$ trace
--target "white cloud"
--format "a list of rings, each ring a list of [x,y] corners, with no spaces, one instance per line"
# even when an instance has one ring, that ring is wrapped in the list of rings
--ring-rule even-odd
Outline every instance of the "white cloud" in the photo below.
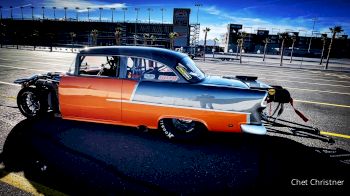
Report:
[[[205,27],[209,27],[212,31],[208,32],[207,39],[214,39],[215,37],[221,39],[222,35],[227,33],[227,24],[231,23],[236,24],[243,24],[243,31],[250,33],[256,33],[257,29],[262,29],[269,30],[269,34],[276,34],[279,32],[290,31],[294,31],[299,32],[303,36],[306,34],[311,35],[312,28],[306,28],[303,24],[306,19],[299,17],[295,19],[291,18],[282,18],[279,20],[272,22],[273,21],[264,20],[260,18],[244,17],[235,16],[225,12],[219,10],[214,6],[202,8],[208,14],[216,16],[220,19],[220,24],[213,24],[207,23],[201,24],[201,29],[205,28]],[[290,25],[291,21],[295,21],[293,20],[298,20],[300,25]],[[200,35],[200,40],[204,40],[204,32],[201,30]]]
[[[210,14],[215,15],[220,15],[221,11],[220,10],[215,7],[217,6],[209,6],[211,7],[207,7],[203,8],[204,11]]]
[[[111,3],[100,1],[96,1],[78,0],[46,0],[43,2],[44,6],[52,7],[56,7],[60,8],[67,7],[72,9],[78,7],[82,9],[78,11],[81,12],[87,12],[87,9],[85,8],[89,7],[92,9],[90,10],[95,10],[101,7],[104,9],[108,9],[113,8],[120,9],[126,7],[127,7],[125,3]]]

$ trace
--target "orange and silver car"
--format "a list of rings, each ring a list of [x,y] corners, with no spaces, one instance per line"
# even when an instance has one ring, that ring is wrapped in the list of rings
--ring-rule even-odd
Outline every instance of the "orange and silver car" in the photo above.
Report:
[[[18,95],[17,100],[19,108],[23,115],[29,118],[38,117],[48,112],[59,114],[64,119],[94,122],[137,127],[146,127],[152,129],[161,129],[168,138],[179,138],[194,137],[200,135],[204,130],[226,132],[244,132],[256,134],[265,134],[266,130],[261,121],[268,95],[268,91],[271,87],[258,81],[257,78],[244,76],[228,77],[208,76],[203,73],[187,55],[169,50],[157,48],[117,46],[119,47],[94,47],[83,50],[77,54],[75,62],[66,74],[56,73],[50,73],[43,75],[37,75],[27,79],[21,79],[14,81],[23,85]]]

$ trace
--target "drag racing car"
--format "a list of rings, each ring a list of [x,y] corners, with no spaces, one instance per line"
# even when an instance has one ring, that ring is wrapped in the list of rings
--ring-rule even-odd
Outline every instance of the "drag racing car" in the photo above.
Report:
[[[82,50],[77,54],[74,62],[67,73],[49,73],[41,75],[36,75],[30,78],[16,80],[15,83],[23,85],[17,97],[17,104],[22,114],[28,118],[36,118],[50,114],[58,115],[64,119],[112,124],[152,129],[160,129],[169,138],[190,138],[197,137],[207,131],[234,132],[240,132],[263,135],[267,133],[262,121],[267,102],[289,103],[291,99],[288,91],[280,87],[273,87],[258,81],[256,77],[246,76],[222,77],[205,75],[188,55],[165,49],[147,47],[117,46],[115,47],[93,47]]]

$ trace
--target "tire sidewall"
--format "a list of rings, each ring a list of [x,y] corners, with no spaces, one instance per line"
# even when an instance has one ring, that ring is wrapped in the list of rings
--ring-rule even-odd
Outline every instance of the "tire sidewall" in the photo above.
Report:
[[[194,130],[189,133],[182,133],[177,130],[176,129],[173,124],[172,121],[172,119],[161,119],[159,122],[159,127],[164,134],[168,139],[174,140],[193,140],[198,139],[202,136],[204,127],[199,123],[198,122],[194,122],[196,123],[194,129]]]

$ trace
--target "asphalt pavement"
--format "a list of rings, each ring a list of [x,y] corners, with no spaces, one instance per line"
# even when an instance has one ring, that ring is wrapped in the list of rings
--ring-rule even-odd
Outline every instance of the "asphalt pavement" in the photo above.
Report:
[[[25,188],[9,183],[3,179],[13,173],[28,180],[38,193],[47,193],[47,190],[54,190],[58,193],[74,194],[134,194],[209,194],[220,193],[226,195],[257,192],[333,192],[344,194],[349,190],[350,141],[349,137],[350,113],[350,74],[346,72],[317,70],[294,67],[281,67],[268,64],[269,60],[264,63],[243,59],[243,65],[235,61],[219,61],[208,58],[204,63],[200,58],[194,61],[206,74],[227,76],[240,75],[258,76],[260,81],[273,85],[280,85],[287,88],[295,101],[295,107],[304,113],[310,120],[306,124],[297,116],[290,105],[286,105],[286,110],[280,118],[319,128],[324,135],[334,135],[335,143],[331,144],[312,134],[301,132],[292,132],[290,128],[269,127],[268,135],[261,136],[221,133],[210,133],[200,141],[188,142],[174,142],[166,140],[158,131],[142,132],[133,128],[69,121],[58,119],[25,120],[16,107],[16,95],[21,87],[12,83],[16,79],[50,71],[67,71],[76,54],[70,53],[8,49],[0,49],[0,137],[1,163],[0,194],[12,193],[25,194],[18,189],[29,191]],[[344,181],[342,185],[311,185],[316,180]],[[307,182],[307,185],[293,185],[293,179]]]

